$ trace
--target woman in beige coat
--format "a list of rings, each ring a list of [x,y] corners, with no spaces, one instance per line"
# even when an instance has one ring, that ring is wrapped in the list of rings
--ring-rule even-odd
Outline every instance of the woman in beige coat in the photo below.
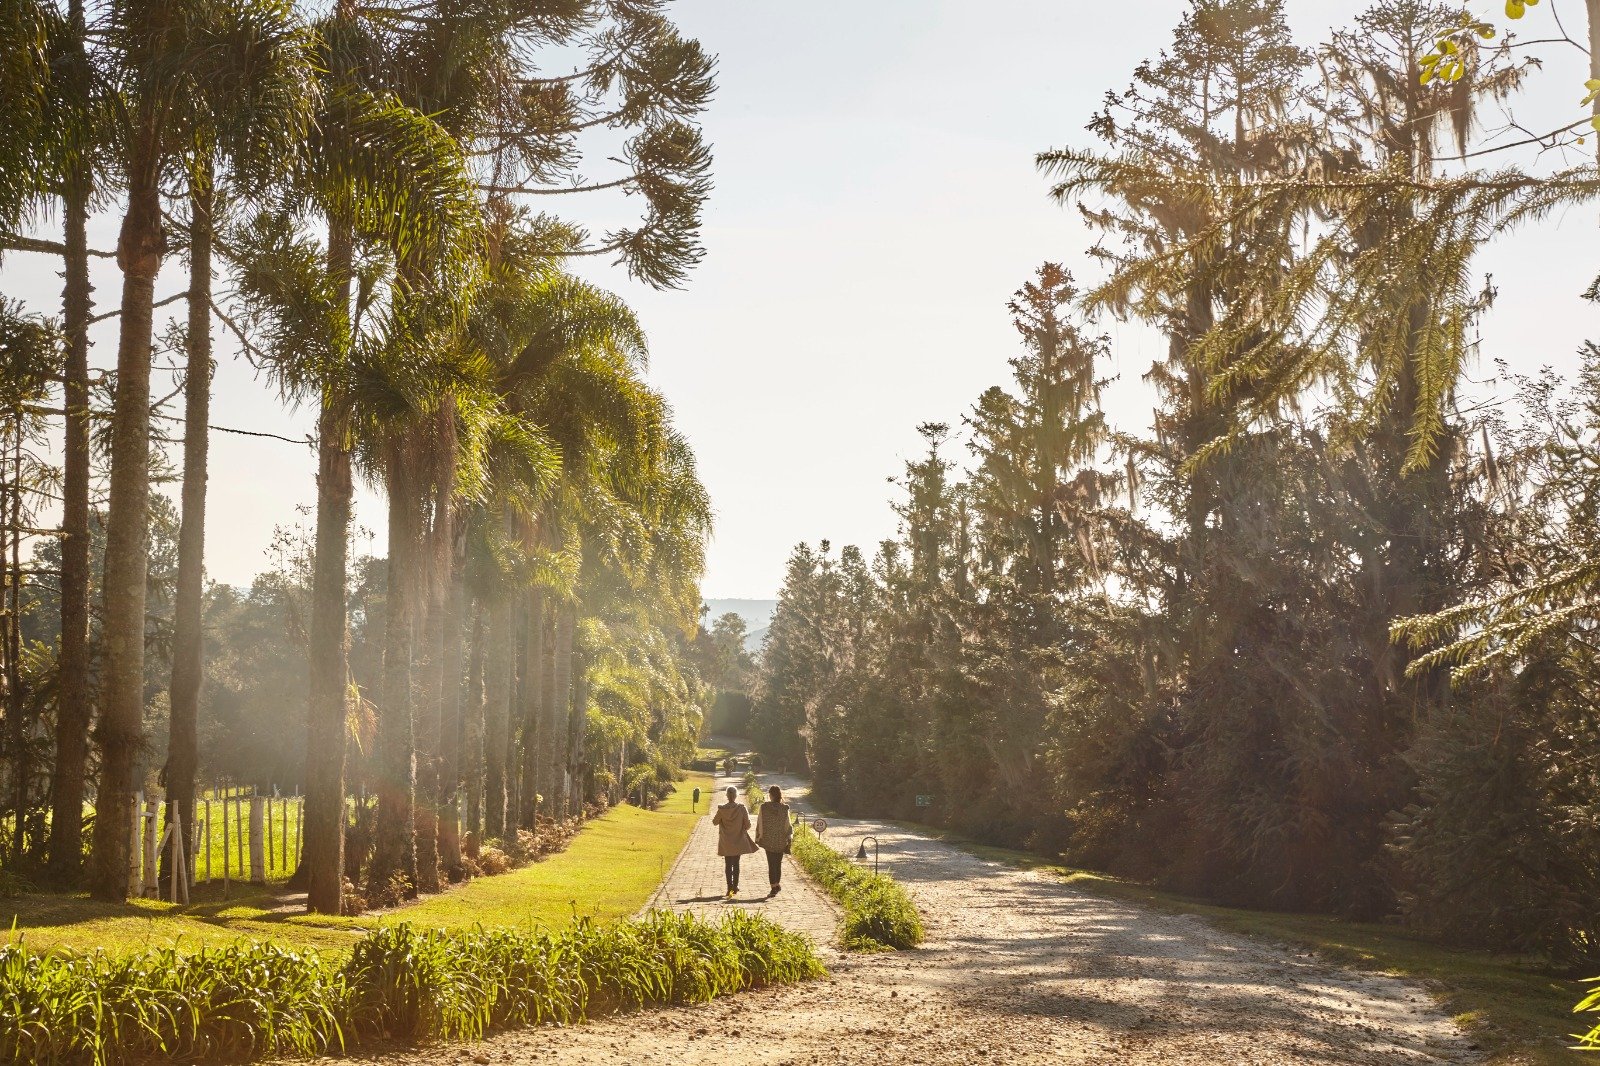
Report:
[[[718,807],[713,817],[713,824],[719,828],[718,843],[718,854],[724,857],[727,886],[727,896],[731,899],[737,896],[738,891],[741,857],[759,849],[748,833],[752,822],[745,806],[737,801],[737,790],[735,786],[728,786],[725,791],[728,802]]]
[[[782,801],[781,789],[776,785],[769,787],[769,800],[761,805],[758,812],[755,842],[765,851],[768,865],[770,889],[770,896],[776,896],[781,890],[782,857],[789,852],[792,842],[792,829],[789,806]]]

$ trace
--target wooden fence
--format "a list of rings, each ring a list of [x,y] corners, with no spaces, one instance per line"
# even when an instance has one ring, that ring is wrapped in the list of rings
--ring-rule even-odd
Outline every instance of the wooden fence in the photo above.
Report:
[[[236,881],[258,885],[288,877],[298,866],[303,841],[304,805],[302,796],[259,795],[252,789],[216,789],[198,796],[193,827],[169,826],[164,801],[139,794],[131,829],[133,834],[129,878],[129,895],[156,897],[162,895],[175,902],[188,902],[189,889],[199,883],[221,882],[226,893]],[[159,869],[162,856],[185,875],[175,879],[161,892]]]

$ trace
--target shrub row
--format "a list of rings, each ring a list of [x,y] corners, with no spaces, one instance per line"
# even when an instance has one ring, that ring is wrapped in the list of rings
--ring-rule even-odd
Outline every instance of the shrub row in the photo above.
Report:
[[[904,889],[888,877],[857,866],[841,854],[825,844],[807,827],[801,825],[794,833],[792,852],[797,861],[844,909],[840,938],[846,948],[857,950],[884,947],[899,949],[914,947],[922,941],[924,932],[920,916]]]
[[[1589,1013],[1600,1015],[1600,978],[1595,978],[1587,982],[1596,986],[1574,1009],[1574,1013]],[[1577,1036],[1578,1041],[1577,1049],[1587,1051],[1600,1051],[1600,1020],[1596,1020],[1588,1032]]]
[[[188,955],[165,949],[122,958],[103,954],[36,954],[19,944],[0,945],[0,1062],[108,1066],[161,1059],[240,1061],[292,1055],[340,1054],[389,1040],[411,1043],[471,1039],[504,1027],[570,1022],[651,1004],[694,1003],[753,987],[818,977],[824,972],[808,941],[760,917],[735,912],[715,925],[687,915],[657,913],[635,920],[602,924],[583,918],[561,931],[526,934],[507,930],[427,931],[400,924],[370,933],[342,960],[254,941]]]

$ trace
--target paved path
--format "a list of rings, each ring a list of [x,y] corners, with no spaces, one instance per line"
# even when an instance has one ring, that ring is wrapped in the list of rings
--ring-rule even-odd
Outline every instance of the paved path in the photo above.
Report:
[[[670,909],[690,912],[713,919],[735,908],[765,916],[790,929],[809,935],[819,947],[828,948],[835,943],[838,918],[837,906],[809,880],[792,857],[785,858],[781,894],[769,898],[765,855],[762,851],[743,857],[739,898],[726,900],[723,858],[716,854],[717,828],[712,824],[710,814],[704,813],[693,833],[646,909]],[[721,788],[742,783],[742,774],[737,777],[717,776],[712,794],[701,798],[702,808],[713,810],[722,797]]]

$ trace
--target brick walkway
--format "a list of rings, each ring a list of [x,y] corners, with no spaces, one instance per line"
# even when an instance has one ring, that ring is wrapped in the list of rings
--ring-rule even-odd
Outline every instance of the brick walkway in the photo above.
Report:
[[[833,901],[820,891],[791,857],[784,859],[781,894],[767,898],[768,885],[765,852],[744,856],[741,871],[740,896],[735,900],[725,900],[724,860],[716,854],[717,831],[709,814],[722,799],[721,790],[730,784],[738,786],[743,778],[718,774],[712,794],[701,798],[703,814],[684,848],[645,909],[668,909],[691,912],[706,918],[717,918],[733,907],[764,916],[792,930],[809,935],[819,947],[830,949],[835,941],[839,912]],[[763,785],[771,781],[763,775]]]

